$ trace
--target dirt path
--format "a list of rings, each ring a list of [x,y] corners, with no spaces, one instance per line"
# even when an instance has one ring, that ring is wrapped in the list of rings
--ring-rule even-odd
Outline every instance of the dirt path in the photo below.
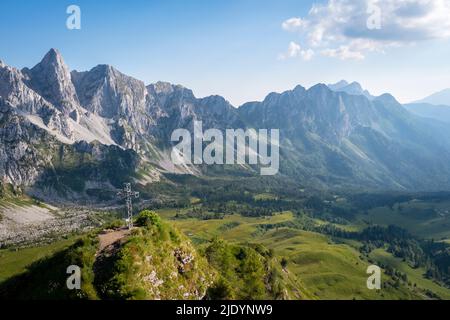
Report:
[[[99,253],[103,251],[108,247],[124,238],[126,236],[130,233],[130,230],[126,229],[123,229],[115,231],[107,232],[99,235]]]

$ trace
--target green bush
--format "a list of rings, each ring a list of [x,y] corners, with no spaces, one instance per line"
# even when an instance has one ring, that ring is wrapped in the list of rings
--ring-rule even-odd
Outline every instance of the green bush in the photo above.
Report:
[[[124,220],[120,219],[116,219],[108,223],[103,226],[104,229],[117,229],[121,228],[125,226],[125,224]]]
[[[136,225],[142,227],[147,227],[154,226],[158,228],[160,228],[162,224],[161,219],[158,214],[153,211],[147,210],[145,210],[140,212],[136,219]]]

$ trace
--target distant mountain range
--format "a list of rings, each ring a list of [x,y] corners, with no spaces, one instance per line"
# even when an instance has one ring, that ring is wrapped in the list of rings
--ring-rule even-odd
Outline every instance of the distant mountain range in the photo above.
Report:
[[[419,101],[403,105],[408,109],[408,110],[418,115],[423,117],[437,120],[446,123],[450,123],[450,89],[446,89],[431,95]]]
[[[192,129],[194,120],[202,120],[205,129],[247,128],[280,129],[281,161],[279,175],[294,178],[304,184],[320,188],[340,188],[410,190],[450,190],[450,131],[446,124],[418,116],[408,111],[389,94],[374,97],[357,83],[343,82],[328,86],[319,84],[307,89],[300,86],[283,93],[271,93],[263,101],[247,103],[237,109],[221,96],[212,96],[200,99],[195,97],[192,91],[182,86],[160,82],[146,86],[143,82],[123,74],[111,66],[99,65],[86,72],[70,71],[57,50],[51,49],[39,64],[32,68],[19,70],[0,61],[0,178],[3,184],[8,183],[43,197],[56,194],[68,197],[86,197],[107,189],[113,189],[130,180],[144,184],[164,179],[165,173],[176,173],[202,175],[232,175],[243,170],[250,174],[258,174],[254,167],[233,167],[223,171],[207,167],[175,166],[170,161],[170,133],[177,128]]]
[[[409,104],[404,104],[405,108],[411,112],[416,114],[422,117],[433,119],[441,122],[450,123],[450,106],[444,105],[435,105],[427,103],[411,103]]]
[[[446,89],[441,91],[440,91],[429,96],[423,99],[416,102],[415,103],[429,104],[434,105],[443,105],[450,106],[450,89]]]

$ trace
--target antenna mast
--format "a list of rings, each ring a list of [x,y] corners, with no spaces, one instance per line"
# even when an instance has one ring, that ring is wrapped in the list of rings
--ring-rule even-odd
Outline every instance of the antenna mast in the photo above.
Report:
[[[128,228],[131,229],[133,226],[133,219],[132,221],[133,216],[132,199],[135,198],[139,198],[139,192],[132,191],[131,187],[131,183],[125,183],[124,188],[124,189],[118,192],[117,196],[123,199],[125,199],[127,212],[127,218],[126,220]]]

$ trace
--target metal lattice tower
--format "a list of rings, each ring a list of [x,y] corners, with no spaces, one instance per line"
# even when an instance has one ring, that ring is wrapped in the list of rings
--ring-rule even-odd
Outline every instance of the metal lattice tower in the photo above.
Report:
[[[139,196],[139,192],[136,192],[132,191],[130,182],[124,185],[124,189],[118,192],[117,195],[123,199],[125,199],[127,212],[127,218],[126,220],[128,228],[131,229],[133,226],[133,222],[132,220],[133,216],[132,199],[134,198],[138,198]]]

